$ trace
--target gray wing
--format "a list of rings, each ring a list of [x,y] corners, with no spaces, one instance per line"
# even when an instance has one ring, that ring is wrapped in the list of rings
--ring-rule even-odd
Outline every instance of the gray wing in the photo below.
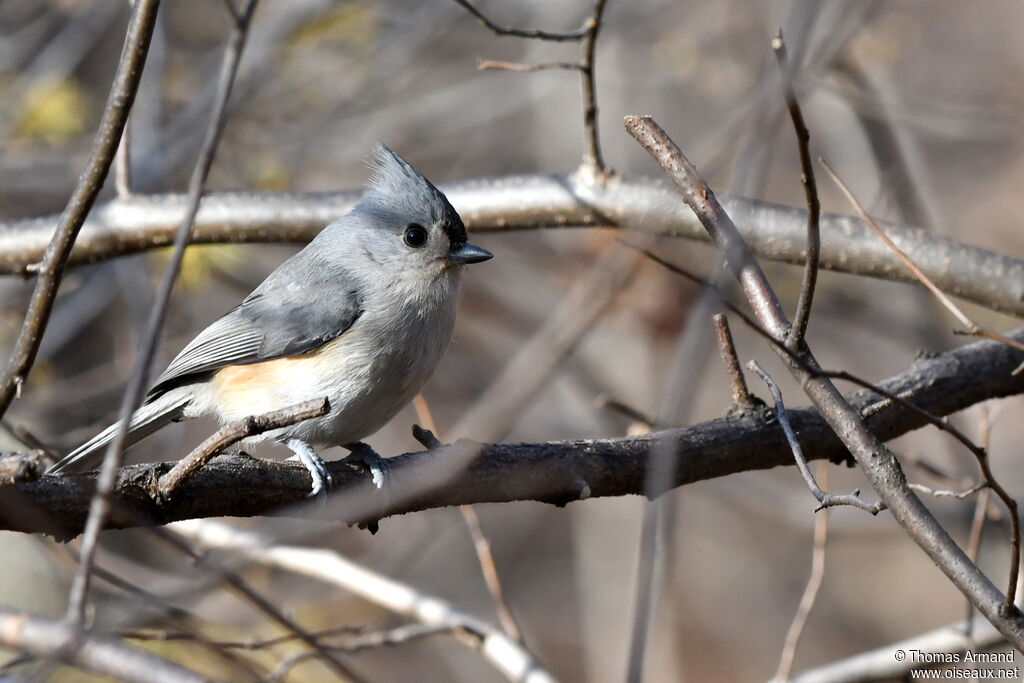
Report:
[[[277,270],[238,306],[205,329],[178,354],[156,381],[148,395],[148,401],[183,383],[185,378],[210,372],[228,365],[248,364],[308,352],[339,336],[349,329],[362,312],[359,290],[354,279],[337,267],[303,257],[302,251]]]

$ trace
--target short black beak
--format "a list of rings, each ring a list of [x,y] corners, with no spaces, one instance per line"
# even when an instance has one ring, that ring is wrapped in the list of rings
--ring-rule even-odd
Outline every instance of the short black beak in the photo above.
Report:
[[[469,243],[463,242],[464,243],[453,244],[449,252],[448,258],[450,262],[457,265],[462,265],[482,262],[492,258],[493,254],[487,250]]]

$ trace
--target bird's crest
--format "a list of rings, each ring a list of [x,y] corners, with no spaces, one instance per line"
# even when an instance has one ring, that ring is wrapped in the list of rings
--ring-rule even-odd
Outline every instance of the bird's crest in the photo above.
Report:
[[[431,221],[441,221],[456,232],[462,233],[455,238],[465,241],[465,231],[460,218],[443,193],[410,164],[384,144],[378,142],[373,147],[367,159],[372,172],[363,202],[400,211],[413,217],[427,212]]]

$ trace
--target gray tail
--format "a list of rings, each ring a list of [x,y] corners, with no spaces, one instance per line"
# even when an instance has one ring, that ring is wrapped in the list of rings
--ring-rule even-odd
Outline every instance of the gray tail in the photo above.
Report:
[[[142,406],[134,413],[131,419],[125,444],[125,448],[139,442],[165,425],[180,418],[191,399],[188,395],[176,395],[172,393],[163,395],[149,403]],[[107,428],[85,443],[75,449],[49,469],[47,473],[58,473],[72,466],[80,468],[93,462],[103,453],[105,448],[113,439],[120,423],[115,423]]]

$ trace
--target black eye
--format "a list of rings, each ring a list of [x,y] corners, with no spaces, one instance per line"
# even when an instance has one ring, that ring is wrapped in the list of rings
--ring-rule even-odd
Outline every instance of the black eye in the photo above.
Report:
[[[424,246],[428,240],[428,234],[426,229],[421,225],[413,223],[407,226],[404,233],[404,240],[407,245],[414,248],[418,248]]]

